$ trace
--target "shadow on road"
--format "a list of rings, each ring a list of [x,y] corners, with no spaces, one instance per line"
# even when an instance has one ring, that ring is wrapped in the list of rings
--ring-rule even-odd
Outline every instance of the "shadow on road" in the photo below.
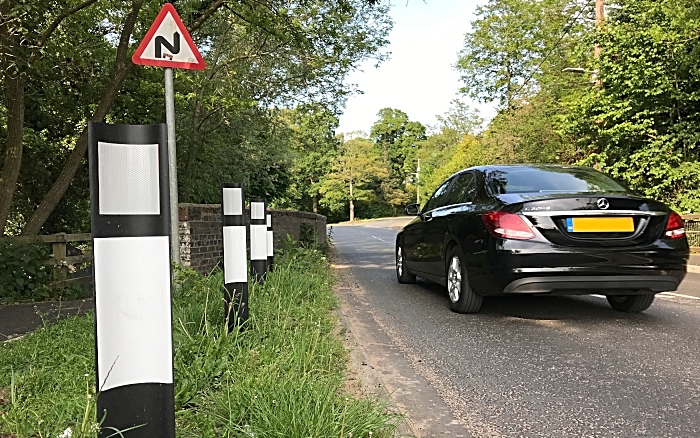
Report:
[[[649,313],[625,313],[612,310],[604,298],[591,296],[558,296],[513,295],[509,296],[499,296],[485,297],[482,308],[477,315],[465,315],[465,317],[472,317],[502,319],[512,319],[544,321],[561,321],[595,323],[611,321],[628,320],[647,324],[662,321],[656,316]],[[436,284],[419,278],[414,289],[417,293],[425,293],[443,301],[445,310],[449,311],[449,299],[445,287]]]

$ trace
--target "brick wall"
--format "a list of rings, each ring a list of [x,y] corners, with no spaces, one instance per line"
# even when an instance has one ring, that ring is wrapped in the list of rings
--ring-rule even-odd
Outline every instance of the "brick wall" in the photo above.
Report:
[[[179,210],[180,252],[183,265],[188,266],[201,273],[208,273],[222,262],[223,254],[221,212],[221,206],[217,204],[206,205],[180,203]],[[281,248],[288,233],[297,241],[312,240],[324,245],[326,241],[326,217],[314,213],[272,209],[267,211],[272,215],[274,242],[275,249]],[[250,220],[249,210],[246,210],[246,225]],[[247,237],[251,236],[248,230]]]

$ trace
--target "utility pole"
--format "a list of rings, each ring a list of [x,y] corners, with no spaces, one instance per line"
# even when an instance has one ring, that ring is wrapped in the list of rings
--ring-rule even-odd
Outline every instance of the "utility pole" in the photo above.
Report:
[[[420,204],[420,192],[419,188],[420,176],[420,158],[417,159],[416,179],[416,191],[417,191],[416,195],[417,203]]]
[[[595,7],[595,19],[596,30],[597,32],[605,19],[605,5],[604,0],[596,0]],[[594,52],[594,56],[597,60],[600,56],[601,51],[601,47],[600,43],[596,41]]]

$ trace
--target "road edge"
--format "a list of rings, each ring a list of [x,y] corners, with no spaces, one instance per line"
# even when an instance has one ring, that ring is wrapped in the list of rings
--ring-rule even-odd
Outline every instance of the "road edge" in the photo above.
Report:
[[[353,325],[348,316],[351,310],[348,303],[343,297],[342,290],[351,288],[348,271],[331,262],[330,266],[334,274],[336,280],[333,286],[333,290],[340,304],[338,315],[344,328],[345,347],[348,352],[349,364],[349,384],[353,385],[353,380],[356,380],[362,393],[376,396],[388,403],[390,409],[400,415],[402,419],[398,424],[393,437],[420,438],[411,425],[407,414],[399,408],[379,373],[371,361],[368,354],[355,336]]]

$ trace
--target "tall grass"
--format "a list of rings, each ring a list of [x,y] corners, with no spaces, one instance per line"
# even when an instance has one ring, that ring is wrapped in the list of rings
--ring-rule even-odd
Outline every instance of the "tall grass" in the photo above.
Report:
[[[173,304],[176,421],[178,437],[387,437],[393,433],[398,418],[375,398],[357,398],[343,392],[347,356],[338,332],[333,309],[337,304],[331,288],[333,280],[323,254],[316,250],[289,248],[277,261],[276,268],[262,285],[250,284],[250,318],[242,330],[228,334],[224,320],[222,276],[220,272],[203,278],[188,270],[179,270],[177,278],[179,288]],[[24,339],[3,344],[0,350],[0,437],[3,433],[13,437],[57,437],[70,426],[74,438],[96,436],[95,417],[93,315],[72,318],[40,329]]]

